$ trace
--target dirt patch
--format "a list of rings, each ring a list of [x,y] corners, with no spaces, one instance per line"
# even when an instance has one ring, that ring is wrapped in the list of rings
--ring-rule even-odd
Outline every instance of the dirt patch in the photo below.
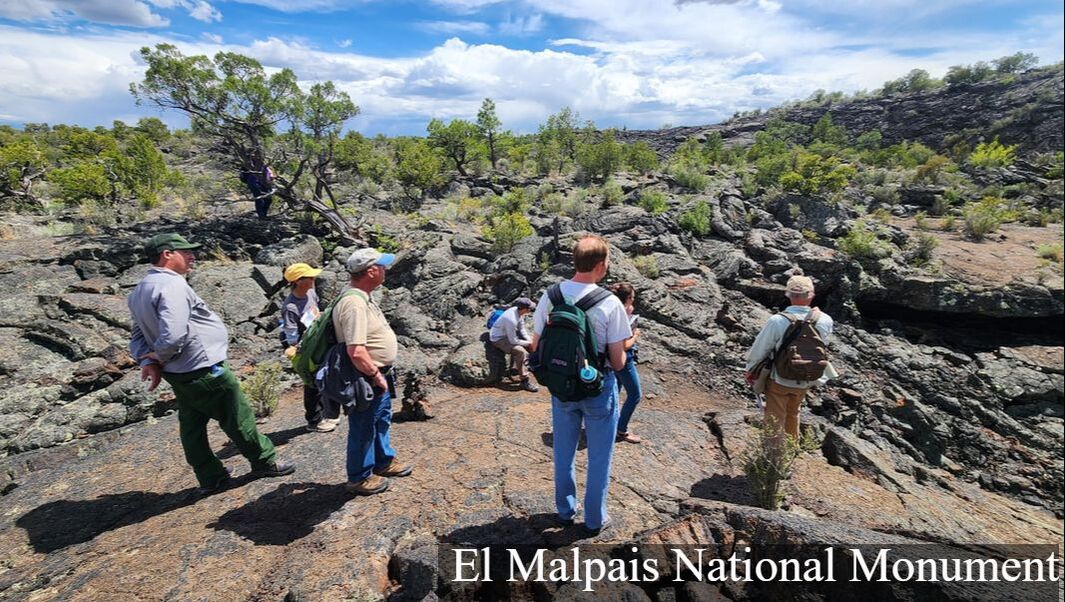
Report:
[[[938,240],[939,244],[933,253],[933,262],[940,265],[944,275],[969,283],[999,286],[1017,282],[1044,283],[1053,278],[1060,279],[1062,274],[1061,264],[1054,264],[1037,256],[1037,249],[1042,245],[1062,244],[1064,227],[1060,224],[1052,224],[1046,227],[1032,227],[1015,224],[1006,224],[983,241],[977,242],[967,239],[962,232],[946,232],[934,229],[925,231]],[[895,219],[893,224],[913,234],[919,232],[913,218]],[[928,218],[930,223],[937,226],[940,220]]]

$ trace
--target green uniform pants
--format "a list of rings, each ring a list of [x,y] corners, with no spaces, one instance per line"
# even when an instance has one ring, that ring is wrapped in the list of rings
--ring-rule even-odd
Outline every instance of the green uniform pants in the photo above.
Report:
[[[184,374],[163,374],[164,378],[171,386],[176,396],[181,441],[187,462],[191,465],[201,486],[211,486],[226,474],[224,466],[212,450],[208,440],[206,427],[209,420],[214,419],[238,449],[251,463],[253,470],[264,469],[273,463],[276,455],[275,448],[269,439],[258,432],[254,414],[247,402],[237,379],[227,364],[223,364],[220,374],[212,375],[210,367]]]

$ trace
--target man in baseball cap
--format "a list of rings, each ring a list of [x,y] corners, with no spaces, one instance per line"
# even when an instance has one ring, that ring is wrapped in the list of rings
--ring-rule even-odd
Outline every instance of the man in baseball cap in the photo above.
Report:
[[[395,255],[387,253],[381,253],[372,248],[363,248],[357,250],[352,253],[346,263],[347,271],[352,274],[356,274],[364,271],[373,266],[389,267],[396,259]]]
[[[346,466],[348,491],[357,495],[371,495],[385,491],[390,486],[391,478],[409,476],[412,471],[412,467],[398,460],[390,439],[394,377],[392,368],[398,352],[397,338],[380,308],[373,301],[371,293],[384,282],[387,267],[395,262],[395,256],[368,247],[352,252],[346,263],[350,276],[350,289],[342,294],[331,313],[338,343],[344,344],[351,363],[372,386],[373,398],[368,409],[360,411],[349,405],[348,418],[349,423]]]
[[[804,335],[801,329],[809,324],[826,346],[833,329],[833,318],[816,308],[810,308],[816,294],[813,279],[800,273],[790,277],[785,286],[785,294],[790,304],[784,311],[771,316],[755,340],[748,354],[746,380],[753,385],[756,377],[756,368],[768,358],[774,359],[765,389],[765,419],[771,427],[783,431],[797,441],[799,436],[799,410],[807,392],[810,388],[838,375],[829,361],[821,378],[813,380],[796,380],[780,373],[781,360],[786,359],[780,348],[787,334],[793,333],[788,339],[793,341]]]
[[[198,249],[203,246],[198,243],[191,243],[177,233],[164,233],[151,237],[144,245],[144,253],[153,264],[161,253],[165,251],[189,251]]]
[[[154,390],[162,379],[167,381],[173,390],[178,411],[179,434],[186,460],[193,469],[202,491],[207,494],[224,487],[231,477],[211,448],[206,427],[211,419],[215,420],[251,464],[253,475],[275,477],[291,474],[295,469],[294,463],[279,461],[273,442],[257,431],[254,413],[227,362],[229,334],[223,322],[192,289],[185,279],[195,259],[193,251],[202,245],[189,242],[178,234],[166,233],[152,237],[144,244],[144,251],[153,266],[126,299],[132,318],[130,353],[141,365],[141,381],[148,381],[148,391]]]

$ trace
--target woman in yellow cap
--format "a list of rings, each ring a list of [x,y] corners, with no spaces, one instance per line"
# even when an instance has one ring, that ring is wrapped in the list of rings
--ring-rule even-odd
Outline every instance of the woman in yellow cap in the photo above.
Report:
[[[291,286],[291,291],[282,304],[282,342],[287,346],[285,355],[291,358],[295,353],[296,346],[306,329],[318,316],[320,312],[318,297],[314,288],[316,277],[323,271],[304,263],[297,263],[288,267],[284,273],[284,277]],[[304,404],[308,430],[314,432],[332,432],[339,423],[340,408],[334,404],[325,402],[314,387],[304,385]]]

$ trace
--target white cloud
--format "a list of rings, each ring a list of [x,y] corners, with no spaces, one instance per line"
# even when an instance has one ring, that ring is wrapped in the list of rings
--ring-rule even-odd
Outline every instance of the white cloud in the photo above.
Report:
[[[497,26],[500,34],[514,36],[528,35],[542,31],[544,24],[542,14],[535,14],[522,17],[508,17]]]
[[[704,124],[724,119],[737,110],[770,107],[789,99],[806,97],[815,89],[850,91],[873,88],[918,66],[940,76],[949,65],[974,62],[1021,50],[1034,52],[1048,62],[1061,57],[1062,26],[1060,14],[1036,18],[1008,30],[979,34],[956,31],[862,31],[860,36],[813,25],[773,0],[739,0],[731,3],[692,1],[676,5],[670,0],[520,0],[520,17],[507,17],[497,23],[468,20],[425,22],[420,26],[451,35],[489,35],[510,26],[514,32],[534,30],[568,18],[575,27],[542,50],[519,50],[495,44],[473,44],[455,37],[418,56],[389,58],[316,48],[308,42],[268,38],[226,49],[256,57],[270,69],[291,67],[304,83],[331,79],[362,108],[351,126],[369,133],[423,133],[429,117],[473,119],[483,97],[493,98],[506,128],[530,132],[548,115],[568,105],[602,126],[657,127],[663,123]],[[127,87],[144,74],[135,57],[138,47],[171,40],[158,36],[111,34],[64,36],[0,26],[0,106],[12,121],[76,122],[91,126],[134,111]],[[182,52],[212,54],[223,39],[206,33],[201,43],[177,42]],[[455,11],[473,11],[490,3],[484,0],[439,0]],[[312,0],[290,10],[326,10],[340,6],[339,2]],[[192,0],[151,0],[157,8],[190,8]],[[350,49],[351,40],[341,40],[335,46]],[[917,0],[884,0],[899,5]],[[265,5],[275,0],[253,0]]]
[[[223,42],[223,39],[221,35],[205,32],[200,35],[203,39],[214,44],[219,44],[220,46]]]
[[[241,3],[267,7],[281,12],[290,13],[315,12],[328,12],[340,10],[352,6],[366,3],[373,0],[232,0]]]
[[[508,1],[506,0],[431,0],[432,3],[460,13],[470,13],[475,12],[485,7]]]
[[[209,23],[213,21],[222,21],[222,13],[208,3],[203,0],[196,0],[195,5],[189,10],[189,15],[193,18],[203,22]]]
[[[18,21],[57,21],[71,19],[81,19],[97,23],[116,25],[142,27],[159,27],[169,25],[168,20],[152,12],[149,5],[139,0],[15,0],[0,3],[0,17]]]
[[[433,33],[454,34],[460,34],[467,33],[477,35],[485,35],[489,33],[491,29],[487,23],[476,21],[426,21],[417,23],[417,27],[422,30]]]

